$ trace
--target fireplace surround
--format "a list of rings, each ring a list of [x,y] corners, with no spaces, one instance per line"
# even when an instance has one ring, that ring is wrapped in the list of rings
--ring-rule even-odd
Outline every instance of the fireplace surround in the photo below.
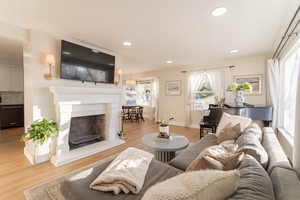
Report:
[[[117,135],[120,130],[120,116],[122,97],[122,89],[113,87],[111,88],[105,88],[95,87],[91,88],[87,87],[50,87],[50,90],[53,95],[53,100],[55,107],[56,115],[56,119],[59,129],[59,136],[54,140],[53,156],[51,157],[51,161],[56,167],[102,151],[115,147],[124,143]],[[75,148],[70,147],[70,137],[69,137],[72,119],[80,118],[83,119],[87,117],[100,116],[105,115],[105,119],[102,119],[102,123],[105,123],[105,127],[101,135],[101,139],[91,144],[85,145]]]

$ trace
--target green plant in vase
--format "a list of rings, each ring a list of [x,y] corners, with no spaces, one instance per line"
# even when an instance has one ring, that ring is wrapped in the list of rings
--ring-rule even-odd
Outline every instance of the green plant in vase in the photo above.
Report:
[[[55,122],[51,120],[44,119],[42,120],[37,122],[33,122],[27,132],[23,134],[21,140],[25,142],[31,140],[35,142],[36,141],[41,145],[42,145],[50,138],[58,136],[58,129]]]
[[[169,129],[169,125],[170,121],[174,120],[176,118],[172,117],[170,117],[166,120],[163,120],[165,119],[157,121],[157,123],[159,126],[159,137],[164,138],[169,138],[170,134]]]
[[[235,102],[237,106],[244,106],[245,99],[244,94],[245,90],[247,92],[252,92],[252,88],[251,84],[247,82],[240,84],[233,82],[235,83],[232,83],[228,86],[227,91],[234,92],[236,92]]]
[[[42,120],[37,122],[33,122],[29,128],[28,128],[27,132],[22,135],[21,140],[21,141],[25,142],[25,146],[24,151],[26,152],[25,154],[29,161],[33,164],[41,163],[46,161],[50,159],[51,157],[51,150],[52,138],[58,136],[58,129],[55,122],[51,120],[43,119]]]
[[[239,84],[235,82],[233,83],[232,83],[227,87],[227,91],[232,91],[230,92],[237,91],[241,91],[239,90],[250,92],[252,92],[252,86],[251,84],[247,82],[240,84]]]

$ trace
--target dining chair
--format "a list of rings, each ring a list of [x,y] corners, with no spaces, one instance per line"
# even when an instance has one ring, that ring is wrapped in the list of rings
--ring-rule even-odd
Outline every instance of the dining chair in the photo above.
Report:
[[[139,120],[139,116],[138,107],[136,106],[134,106],[130,108],[130,120],[133,122],[134,121],[138,122]]]
[[[131,120],[130,117],[130,110],[128,106],[122,106],[122,118],[123,122],[126,122],[126,120]]]
[[[143,115],[143,107],[141,106],[138,107],[138,111],[139,119],[142,119],[140,120],[145,121]]]

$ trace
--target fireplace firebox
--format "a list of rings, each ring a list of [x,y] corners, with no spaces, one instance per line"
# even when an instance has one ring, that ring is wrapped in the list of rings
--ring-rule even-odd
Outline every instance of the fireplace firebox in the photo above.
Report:
[[[71,123],[69,137],[69,144],[70,150],[72,150],[88,145],[105,140],[105,114],[101,114],[99,115],[72,117],[71,119]]]

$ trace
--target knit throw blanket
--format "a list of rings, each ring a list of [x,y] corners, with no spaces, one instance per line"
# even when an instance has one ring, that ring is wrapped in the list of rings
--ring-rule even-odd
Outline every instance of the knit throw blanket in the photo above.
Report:
[[[97,190],[105,192],[113,192],[114,194],[118,194],[121,192],[127,193],[131,192],[135,194],[139,193],[143,186],[146,174],[153,157],[153,154],[134,148],[130,147],[118,155],[115,159],[90,185],[91,189]]]

